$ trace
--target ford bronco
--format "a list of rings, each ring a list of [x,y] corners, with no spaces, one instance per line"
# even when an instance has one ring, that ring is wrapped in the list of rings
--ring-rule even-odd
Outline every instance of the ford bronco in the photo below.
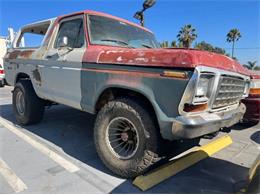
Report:
[[[27,25],[21,28],[4,60],[7,82],[14,86],[13,95],[13,111],[18,123],[24,125],[39,123],[43,117],[45,106],[56,103],[66,105],[93,114],[97,114],[94,130],[94,141],[99,156],[106,166],[117,175],[127,178],[134,177],[144,172],[150,166],[161,158],[160,151],[163,140],[179,140],[199,138],[203,136],[217,132],[222,128],[230,127],[241,120],[245,112],[245,107],[240,100],[248,95],[250,78],[240,64],[228,57],[218,54],[190,49],[161,49],[153,33],[147,29],[130,22],[107,14],[91,11],[83,11]],[[28,43],[27,34],[40,35],[44,38],[39,47],[20,47],[23,36]]]

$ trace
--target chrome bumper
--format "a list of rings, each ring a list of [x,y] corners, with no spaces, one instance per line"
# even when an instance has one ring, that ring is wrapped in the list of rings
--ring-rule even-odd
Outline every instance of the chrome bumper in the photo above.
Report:
[[[244,114],[245,114],[246,109],[244,105],[245,104],[240,104],[239,108],[234,110],[224,112],[216,113],[211,113],[201,114],[194,116],[180,116],[174,119],[173,123],[172,124],[172,134],[175,140],[176,139],[190,139],[213,133],[218,131],[222,128],[226,127],[230,127],[237,123],[242,119]]]

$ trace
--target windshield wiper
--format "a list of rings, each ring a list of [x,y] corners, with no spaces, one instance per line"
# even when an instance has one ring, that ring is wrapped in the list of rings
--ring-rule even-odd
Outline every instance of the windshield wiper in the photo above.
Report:
[[[150,49],[154,47],[144,44],[142,44],[143,47],[150,48]]]
[[[120,40],[112,39],[103,39],[99,41],[104,41],[118,43],[122,45],[122,44],[125,45],[130,48],[136,48],[132,46],[131,46],[126,42]]]

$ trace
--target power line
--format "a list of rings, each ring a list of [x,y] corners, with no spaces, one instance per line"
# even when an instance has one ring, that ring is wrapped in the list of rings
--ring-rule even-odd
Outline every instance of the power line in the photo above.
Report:
[[[235,48],[233,49],[245,50],[260,50],[260,47],[246,47],[242,48]],[[222,48],[225,49],[231,49],[233,48]]]

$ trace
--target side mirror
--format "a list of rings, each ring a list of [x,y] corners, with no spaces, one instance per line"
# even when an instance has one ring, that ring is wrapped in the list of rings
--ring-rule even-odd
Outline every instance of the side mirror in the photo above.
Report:
[[[65,36],[61,38],[58,45],[60,46],[58,47],[67,47],[68,45],[68,37]]]

